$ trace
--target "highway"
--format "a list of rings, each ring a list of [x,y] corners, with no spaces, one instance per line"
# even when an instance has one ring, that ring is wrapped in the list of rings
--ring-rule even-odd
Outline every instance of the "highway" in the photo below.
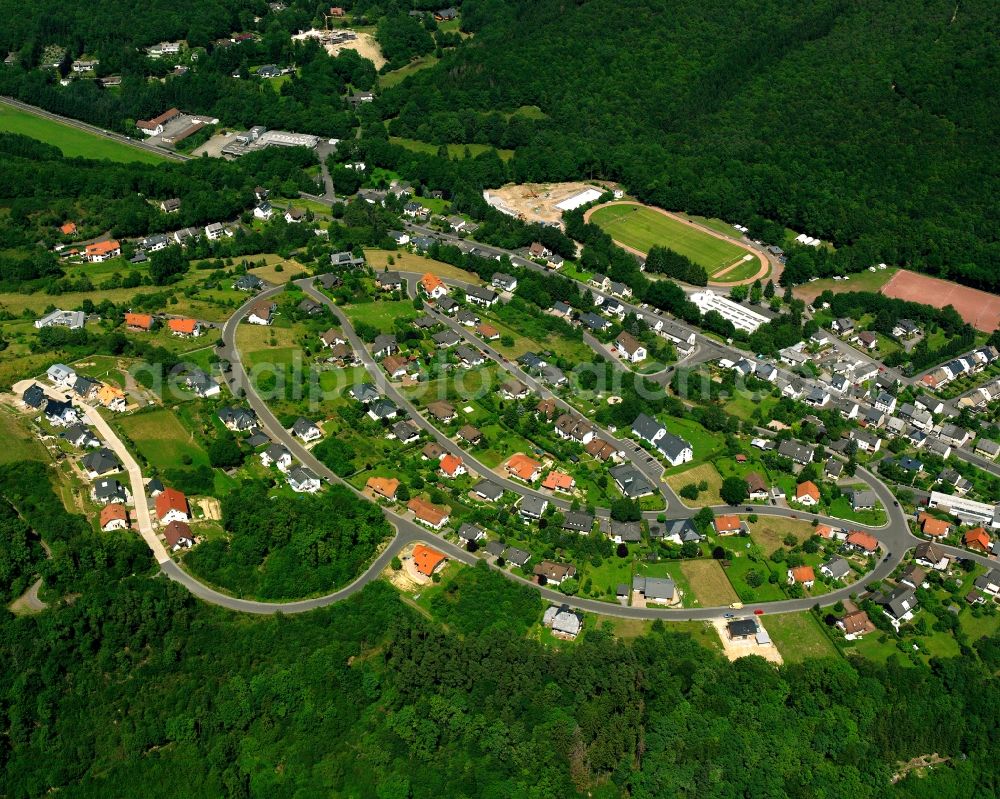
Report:
[[[298,601],[269,603],[232,597],[203,584],[171,560],[160,564],[164,573],[204,601],[237,611],[258,614],[303,612],[330,605],[348,598],[378,577],[394,555],[407,545],[419,540],[431,542],[450,558],[471,565],[480,559],[432,531],[419,526],[406,516],[384,507],[383,512],[396,534],[366,571],[349,585],[327,595]],[[747,610],[759,608],[769,613],[782,613],[806,610],[817,604],[829,606],[863,589],[864,584],[888,576],[902,560],[907,550],[922,542],[909,531],[906,517],[887,486],[869,472],[860,468],[857,474],[871,486],[887,511],[888,521],[883,527],[873,529],[850,523],[851,528],[866,529],[878,538],[884,554],[874,570],[852,585],[821,596],[751,604]],[[327,482],[347,485],[307,450],[283,427],[250,384],[235,342],[237,326],[257,301],[280,294],[285,288],[279,286],[268,289],[244,303],[226,322],[222,332],[223,344],[220,355],[231,362],[230,385],[236,396],[242,395],[257,414],[263,430]],[[542,588],[504,569],[498,569],[507,579],[536,588],[544,599],[583,611],[632,619],[661,619],[665,621],[718,619],[730,610],[726,607],[662,609],[626,607],[613,603],[568,596],[547,588]],[[814,519],[841,527],[845,521],[775,506],[752,506],[752,511],[760,516],[796,517],[808,521]],[[995,565],[990,559],[955,547],[940,546],[954,557],[967,558],[988,566]],[[717,507],[715,512],[746,511],[740,508]],[[675,518],[684,518],[694,514],[685,508]]]
[[[180,161],[190,160],[189,156],[148,144],[144,141],[108,131],[72,118],[61,116],[6,96],[0,96],[0,101],[20,110],[48,120],[63,124],[100,137],[112,140],[121,144],[156,154],[169,160]]]

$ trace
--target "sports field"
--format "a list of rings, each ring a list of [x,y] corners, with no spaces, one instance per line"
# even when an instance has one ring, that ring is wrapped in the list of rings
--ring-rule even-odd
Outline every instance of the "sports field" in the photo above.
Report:
[[[631,203],[614,203],[594,210],[588,220],[604,229],[614,240],[646,254],[655,245],[668,247],[678,253],[684,255],[705,268],[710,277],[735,264],[742,266],[741,259],[749,252],[736,244],[714,236],[678,221],[656,210]],[[755,259],[746,263],[753,269],[749,274],[755,273],[760,267],[759,262]],[[729,277],[730,272],[723,276],[729,279],[739,279]]]
[[[0,102],[0,132],[18,133],[58,147],[68,157],[82,157],[123,162],[140,162],[154,164],[162,163],[165,159],[157,154],[93,134],[86,131],[26,112]]]

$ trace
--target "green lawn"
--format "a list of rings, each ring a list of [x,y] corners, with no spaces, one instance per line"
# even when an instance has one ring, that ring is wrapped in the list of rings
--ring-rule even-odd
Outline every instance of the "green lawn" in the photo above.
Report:
[[[208,464],[208,456],[193,436],[181,423],[171,410],[159,409],[120,418],[119,425],[150,465],[163,469]]]
[[[395,319],[404,319],[410,322],[420,314],[413,306],[411,301],[381,300],[376,302],[354,303],[344,306],[344,310],[353,323],[364,322],[374,326],[384,333],[392,332]]]
[[[415,60],[409,64],[403,67],[384,74],[379,77],[379,85],[383,87],[391,87],[397,85],[411,75],[419,71],[432,66],[438,63],[439,59],[432,54],[429,54]]]
[[[464,158],[466,149],[472,158],[485,152],[495,151],[503,161],[508,161],[513,157],[514,151],[510,149],[498,149],[486,144],[472,144],[450,143],[446,145],[449,159]],[[416,152],[421,152],[434,155],[438,152],[440,145],[408,138],[398,137],[390,137],[390,142],[401,146]]]
[[[811,613],[807,612],[767,615],[762,620],[763,624],[782,656],[785,662],[799,662],[809,659],[821,657],[835,657],[839,655],[838,651],[824,631],[819,627],[819,623]]]
[[[794,295],[809,302],[824,291],[829,289],[835,293],[854,292],[878,292],[898,270],[894,267],[872,272],[866,270],[862,272],[850,275],[848,280],[834,280],[830,277],[803,284],[795,289]]]
[[[165,157],[84,131],[80,129],[29,113],[0,102],[0,132],[19,133],[58,147],[68,157],[82,157],[123,162],[139,162],[158,164],[164,161]]]
[[[761,602],[782,600],[787,598],[778,583],[767,582],[772,568],[777,573],[779,581],[785,577],[785,569],[779,565],[775,565],[767,561],[754,562],[747,556],[746,551],[741,551],[739,557],[734,558],[726,569],[725,573],[742,602]],[[729,549],[742,550],[750,540],[746,538],[737,537],[722,540],[722,545]],[[751,571],[755,571],[763,577],[762,585],[751,587],[745,577]]]
[[[616,204],[596,210],[589,220],[603,229],[616,240],[646,253],[654,245],[665,246],[687,257],[704,267],[710,274],[741,259],[748,252],[738,245],[716,238],[668,217],[654,209],[628,204]]]
[[[0,454],[0,464],[36,460],[44,462],[48,461],[48,456],[40,442],[33,436],[20,424],[14,412],[5,406],[0,413],[0,432],[2,432],[5,444],[3,450]]]

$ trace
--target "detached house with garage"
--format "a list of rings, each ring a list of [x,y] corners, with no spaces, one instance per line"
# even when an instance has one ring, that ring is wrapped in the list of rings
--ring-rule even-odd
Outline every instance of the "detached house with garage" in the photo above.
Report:
[[[183,493],[173,488],[166,488],[156,497],[155,504],[157,516],[161,524],[167,524],[172,521],[188,522],[190,518],[190,510],[187,499]]]
[[[618,351],[623,359],[633,364],[641,362],[647,357],[647,351],[644,345],[637,339],[627,332],[623,331],[615,340]]]

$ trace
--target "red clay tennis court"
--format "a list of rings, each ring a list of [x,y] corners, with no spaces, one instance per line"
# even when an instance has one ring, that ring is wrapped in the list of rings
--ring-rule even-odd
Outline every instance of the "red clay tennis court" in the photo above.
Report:
[[[926,304],[939,308],[952,305],[964,320],[983,332],[991,333],[1000,327],[1000,296],[964,286],[948,281],[927,276],[901,269],[881,288],[881,293],[889,297]]]

